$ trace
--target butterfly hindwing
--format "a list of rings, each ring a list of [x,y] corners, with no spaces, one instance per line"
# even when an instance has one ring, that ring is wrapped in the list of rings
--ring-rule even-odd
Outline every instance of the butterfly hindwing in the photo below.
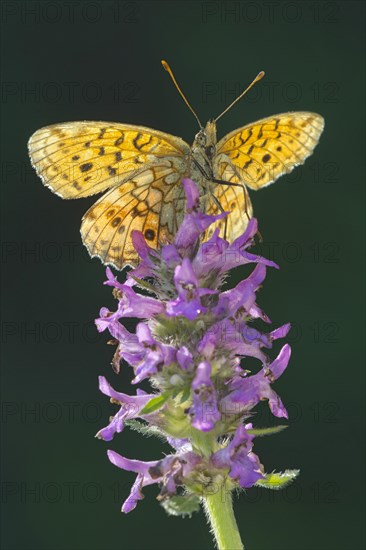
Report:
[[[172,239],[182,219],[184,211],[184,193],[181,179],[185,174],[179,171],[180,163],[174,166],[174,162],[161,159],[160,163],[139,173],[131,179],[112,189],[98,200],[84,215],[81,228],[82,239],[92,257],[97,256],[106,264],[111,264],[120,269],[127,263],[133,265],[137,263],[138,257],[131,240],[132,229],[141,231],[150,247],[157,248],[161,243],[165,243]]]
[[[211,236],[216,227],[220,227],[220,235],[223,236],[231,242],[244,232],[253,213],[252,206],[248,192],[240,177],[234,171],[230,162],[226,162],[218,155],[214,169],[215,177],[219,180],[227,182],[227,185],[221,184],[216,184],[213,188],[213,192],[214,198],[211,197],[207,211],[211,215],[218,215],[222,210],[229,213],[225,220],[221,220],[209,227],[208,236]]]
[[[291,172],[294,167],[303,163],[307,157],[311,155],[324,128],[324,120],[320,115],[308,112],[290,112],[269,117],[243,127],[228,134],[217,143],[217,153],[223,160],[225,155],[230,159],[240,175],[243,182],[252,189],[256,190],[270,184],[283,174]]]

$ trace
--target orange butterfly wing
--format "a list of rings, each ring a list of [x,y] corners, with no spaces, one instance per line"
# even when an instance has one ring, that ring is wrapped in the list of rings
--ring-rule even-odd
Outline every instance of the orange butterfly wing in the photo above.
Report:
[[[252,189],[256,190],[272,183],[281,175],[289,173],[297,166],[304,163],[305,159],[311,155],[318,142],[324,127],[324,120],[320,115],[308,112],[290,112],[269,117],[243,127],[228,134],[217,143],[217,155],[224,155],[233,163],[232,171],[238,175],[245,184]]]

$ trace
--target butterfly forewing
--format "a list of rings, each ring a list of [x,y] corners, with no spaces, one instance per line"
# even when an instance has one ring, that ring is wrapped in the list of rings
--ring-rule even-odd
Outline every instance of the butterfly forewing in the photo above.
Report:
[[[34,167],[44,183],[60,196],[67,199],[80,198],[98,193],[115,186],[144,170],[146,166],[152,164],[159,158],[179,157],[183,166],[190,151],[189,145],[179,138],[157,131],[143,127],[114,123],[85,121],[59,124],[40,129],[29,139],[29,153]]]
[[[225,161],[224,155],[230,159],[233,165],[232,170],[233,174],[239,174],[241,181],[251,188],[255,190],[270,184],[283,174],[289,173],[296,166],[303,163],[307,157],[311,155],[324,128],[324,119],[317,114],[308,112],[294,112],[281,114],[263,119],[227,134],[217,145],[217,154]]]

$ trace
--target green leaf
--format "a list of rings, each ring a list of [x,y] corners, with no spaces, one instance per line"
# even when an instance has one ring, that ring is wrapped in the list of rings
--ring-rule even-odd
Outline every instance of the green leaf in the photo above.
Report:
[[[265,478],[257,481],[255,485],[270,489],[276,490],[281,489],[285,487],[290,483],[295,480],[295,479],[299,474],[301,470],[286,470],[283,472],[273,472],[269,474],[265,474]]]
[[[159,428],[155,426],[151,426],[138,421],[133,419],[125,420],[125,425],[129,427],[129,428],[142,434],[145,436],[150,437],[154,436],[161,440],[161,441],[166,442],[166,434]]]
[[[171,397],[171,392],[167,391],[151,399],[143,408],[140,412],[139,415],[146,415],[151,413],[161,408],[166,401]]]
[[[129,419],[124,421],[124,424],[133,430],[138,432],[141,433],[146,433],[146,431],[148,428],[149,427],[145,424],[134,419]]]
[[[280,425],[278,426],[271,427],[267,428],[249,429],[248,428],[247,432],[258,437],[269,435],[270,435],[281,432],[282,431],[288,427],[287,425]]]
[[[165,500],[161,503],[166,512],[170,515],[177,516],[187,516],[191,517],[192,513],[197,512],[200,506],[200,501],[199,497],[193,494],[188,495],[177,495]]]
[[[134,419],[129,419],[124,422],[126,426],[127,426],[131,429],[140,433],[144,435],[151,436],[153,435],[161,437],[162,435],[160,431],[157,427],[148,425],[138,421]]]
[[[191,395],[191,389],[188,385],[181,393],[180,401],[179,402],[180,404],[183,403],[189,399]]]
[[[142,279],[136,277],[132,275],[130,275],[132,279],[134,279],[139,286],[146,289],[155,294],[156,294],[156,290],[155,287]]]

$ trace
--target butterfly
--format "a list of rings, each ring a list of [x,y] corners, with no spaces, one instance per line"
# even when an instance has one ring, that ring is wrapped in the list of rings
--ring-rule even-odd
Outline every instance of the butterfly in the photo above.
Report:
[[[216,133],[216,121],[233,106],[265,73],[260,73],[247,89],[218,117],[209,121],[204,127],[181,91],[168,64],[162,60],[163,66],[169,73],[178,91],[198,121],[200,128],[191,146],[180,138],[154,129],[121,123],[81,121],[55,124],[38,130],[31,137],[28,144],[30,158],[33,166],[45,185],[64,199],[75,199],[105,192],[83,216],[81,228],[82,239],[92,257],[99,257],[103,263],[112,265],[118,269],[139,263],[131,239],[132,230],[140,230],[150,246],[155,249],[172,240],[183,218],[185,210],[185,197],[181,179],[189,177],[199,185],[202,206],[207,214],[213,215],[224,211],[229,213],[225,221],[216,222],[210,229],[207,239],[216,227],[224,225],[225,238],[232,241],[244,231],[253,212],[247,188],[257,190],[268,185],[300,164],[312,153],[324,128],[324,120],[319,114],[308,112],[290,112],[267,117],[233,131],[217,142]]]

